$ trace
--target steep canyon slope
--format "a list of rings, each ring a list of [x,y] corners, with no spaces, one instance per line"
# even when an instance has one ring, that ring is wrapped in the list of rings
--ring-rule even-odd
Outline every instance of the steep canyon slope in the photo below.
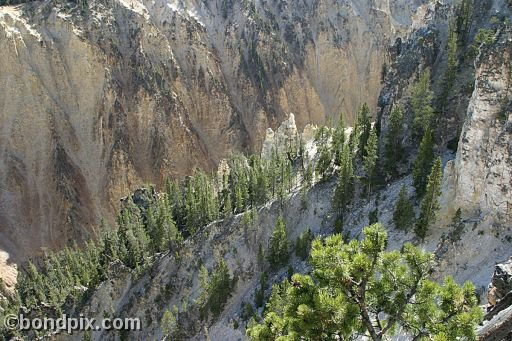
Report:
[[[353,0],[255,1],[162,1],[111,0],[87,2],[83,5],[46,1],[0,8],[0,249],[8,252],[11,262],[39,253],[43,247],[56,248],[73,241],[90,238],[103,215],[109,219],[118,207],[119,198],[142,183],[149,182],[159,185],[167,175],[184,176],[197,167],[211,170],[221,158],[233,152],[259,152],[266,129],[277,125],[292,111],[300,129],[307,123],[321,123],[343,111],[349,122],[359,103],[366,102],[375,107],[380,89],[382,67],[387,59],[387,48],[399,36],[404,36],[425,11],[424,1],[388,0],[366,1]]]

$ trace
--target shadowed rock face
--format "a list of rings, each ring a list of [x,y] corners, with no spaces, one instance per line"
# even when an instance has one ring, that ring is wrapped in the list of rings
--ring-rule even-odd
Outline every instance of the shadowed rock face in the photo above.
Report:
[[[43,247],[59,247],[73,240],[82,240],[90,237],[101,216],[112,217],[120,199],[130,189],[145,182],[160,184],[167,175],[183,176],[196,167],[212,169],[222,157],[237,151],[259,151],[267,128],[275,127],[293,111],[299,130],[307,123],[321,123],[343,111],[349,123],[357,106],[364,100],[374,106],[380,89],[380,75],[388,44],[411,27],[413,16],[423,1],[337,1],[331,0],[309,1],[149,1],[115,0],[111,1],[89,1],[89,8],[65,8],[61,5],[36,3],[25,6],[0,8],[0,168],[0,246],[17,259],[35,254]]]

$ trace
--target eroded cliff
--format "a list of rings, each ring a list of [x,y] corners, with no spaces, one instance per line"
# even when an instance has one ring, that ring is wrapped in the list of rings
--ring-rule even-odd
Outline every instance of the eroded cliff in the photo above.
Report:
[[[374,106],[380,89],[382,66],[387,57],[387,46],[414,25],[415,15],[424,13],[423,1],[255,1],[151,1],[115,0],[111,1],[91,1],[85,6],[49,1],[0,8],[0,85],[0,239],[0,248],[11,254],[9,262],[39,253],[42,247],[59,247],[72,241],[86,239],[93,235],[101,216],[111,218],[118,206],[119,198],[141,183],[150,182],[159,185],[167,175],[183,176],[196,167],[212,169],[221,158],[235,151],[259,151],[266,129],[277,125],[292,111],[300,129],[307,123],[321,123],[343,111],[349,122],[357,106],[365,101]]]

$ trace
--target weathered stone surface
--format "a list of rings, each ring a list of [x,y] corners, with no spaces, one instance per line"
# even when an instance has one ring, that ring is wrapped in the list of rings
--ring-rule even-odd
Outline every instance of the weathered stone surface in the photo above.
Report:
[[[397,36],[405,34],[413,24],[415,14],[425,0],[334,1],[326,0],[312,2],[292,1],[164,1],[113,0],[109,1],[89,1],[83,11],[70,5],[38,2],[23,6],[0,7],[0,65],[0,131],[0,248],[8,252],[11,262],[39,253],[42,247],[57,248],[71,241],[90,238],[102,215],[110,219],[119,206],[119,198],[146,182],[160,185],[167,175],[183,176],[195,168],[213,169],[219,160],[235,151],[259,151],[267,128],[276,128],[290,112],[294,113],[297,126],[301,129],[308,123],[323,123],[326,118],[344,112],[349,122],[357,106],[365,100],[374,108],[380,87],[380,71],[388,46]]]
[[[496,265],[489,288],[488,295],[488,301],[491,306],[495,306],[499,301],[512,291],[512,257],[507,261]]]
[[[512,43],[509,38],[510,32],[503,32],[498,41],[492,48],[485,48],[477,62],[475,89],[470,101],[455,160],[450,162],[445,169],[445,181],[443,187],[443,210],[442,215],[446,217],[452,216],[456,209],[460,207],[466,216],[479,217],[491,216],[497,224],[508,223],[512,220],[512,135],[507,128],[510,124],[510,118],[508,106],[512,94],[510,89],[511,81],[510,65],[512,58]]]

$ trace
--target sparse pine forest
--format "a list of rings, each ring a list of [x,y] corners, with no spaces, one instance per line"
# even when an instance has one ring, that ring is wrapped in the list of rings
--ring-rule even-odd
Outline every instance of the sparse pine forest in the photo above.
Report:
[[[275,148],[269,157],[235,155],[221,162],[215,174],[197,170],[185,179],[167,179],[160,193],[152,186],[139,190],[125,198],[114,225],[102,222],[95,240],[56,252],[49,252],[27,264],[19,273],[15,291],[0,302],[0,316],[25,311],[50,311],[56,317],[70,307],[81,307],[101,283],[115,276],[113,269],[123,267],[139,277],[164,255],[172,254],[178,257],[188,242],[208,229],[210,224],[220,221],[236,224],[245,230],[258,228],[258,209],[272,202],[279,203],[280,214],[287,205],[290,195],[300,194],[304,205],[308,205],[308,191],[315,186],[333,189],[329,194],[335,234],[316,238],[309,227],[293,241],[284,217],[278,216],[269,240],[258,240],[256,265],[259,281],[251,302],[244,302],[242,319],[247,323],[247,335],[253,340],[351,340],[361,335],[373,340],[383,340],[400,332],[416,340],[476,340],[475,327],[483,317],[472,283],[459,285],[449,276],[441,284],[430,279],[436,263],[434,256],[409,243],[396,251],[388,251],[388,232],[379,222],[378,206],[370,214],[369,223],[359,240],[343,234],[346,218],[352,207],[359,203],[373,203],[379,200],[378,192],[394,181],[408,177],[410,186],[402,185],[392,211],[392,228],[411,235],[414,244],[419,244],[425,239],[436,222],[443,176],[443,164],[438,125],[455,91],[460,64],[474,59],[479,48],[493,42],[495,29],[480,29],[474,40],[470,41],[472,1],[462,0],[457,8],[458,18],[450,25],[446,51],[446,66],[438,93],[433,90],[431,70],[427,69],[417,72],[410,86],[410,96],[392,105],[385,128],[371,121],[376,115],[367,104],[361,104],[350,129],[340,114],[336,124],[318,127],[312,143],[316,153],[310,155],[300,134],[284,148]],[[211,269],[199,263],[200,296],[194,303],[202,320],[214,319],[221,315],[238,281],[221,255]],[[162,312],[160,323],[163,335],[170,338],[179,335],[184,312],[176,307]],[[464,228],[460,208],[453,219],[451,239],[458,240]],[[16,331],[0,329],[0,340],[23,336]],[[295,273],[293,261],[308,264],[309,274]],[[269,275],[285,272],[287,276],[279,285],[269,282]],[[3,0],[0,5],[13,4]]]

